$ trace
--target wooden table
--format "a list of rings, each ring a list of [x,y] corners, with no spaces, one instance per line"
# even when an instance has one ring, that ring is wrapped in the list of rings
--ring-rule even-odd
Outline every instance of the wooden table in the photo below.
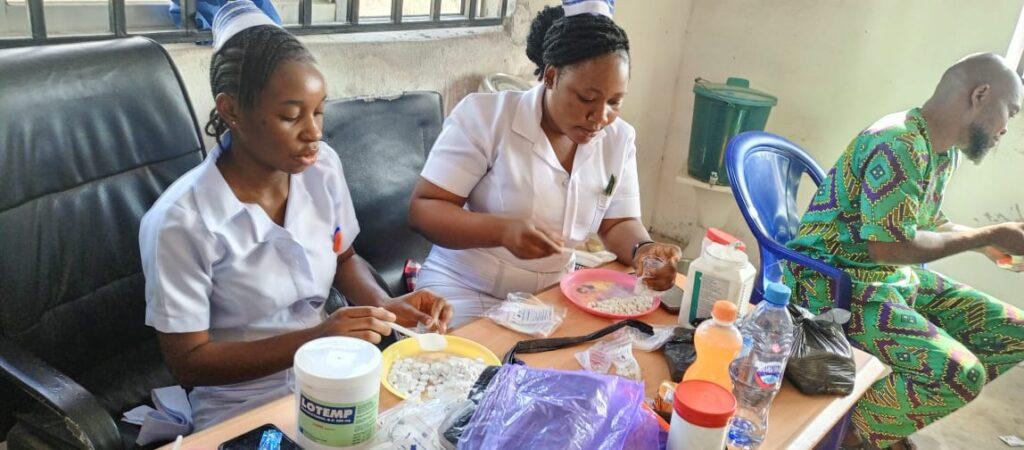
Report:
[[[854,349],[857,368],[857,376],[854,392],[846,397],[824,396],[808,396],[799,392],[787,381],[774,401],[770,414],[768,435],[761,449],[809,449],[815,446],[848,411],[872,383],[886,374],[888,368],[874,357]],[[273,423],[294,439],[296,431],[296,409],[294,396],[288,396],[242,414],[205,430],[192,434],[184,439],[181,449],[216,449],[220,443],[266,423]],[[500,357],[517,342],[531,338],[500,326],[487,319],[479,319],[450,333],[482,343]],[[572,306],[556,286],[538,295],[539,299],[567,308],[568,315],[553,337],[584,335],[611,324],[611,320],[593,316]],[[648,397],[655,397],[659,383],[669,378],[667,365],[661,351],[649,353],[635,350],[634,354],[642,368]],[[587,343],[576,347],[543,353],[517,355],[530,366],[576,370],[581,369],[573,355],[591,344]],[[652,324],[676,324],[676,316],[659,308],[656,312],[640,319]],[[401,401],[385,389],[381,389],[380,400],[381,409],[385,411]],[[615,264],[608,267],[625,270],[624,266]],[[684,277],[680,276],[677,285],[682,286]]]

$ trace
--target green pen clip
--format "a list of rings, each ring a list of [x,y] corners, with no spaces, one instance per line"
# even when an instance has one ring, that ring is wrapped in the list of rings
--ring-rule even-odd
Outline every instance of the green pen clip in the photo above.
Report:
[[[610,197],[614,190],[616,186],[616,181],[617,181],[616,177],[613,173],[610,177],[607,185],[603,192],[606,197]]]

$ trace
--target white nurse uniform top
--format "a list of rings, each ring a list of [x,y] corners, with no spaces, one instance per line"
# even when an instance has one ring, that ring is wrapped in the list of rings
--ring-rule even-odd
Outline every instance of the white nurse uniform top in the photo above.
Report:
[[[621,118],[607,126],[589,143],[577,147],[572,174],[563,169],[540,125],[545,87],[540,85],[526,92],[505,92],[490,94],[471,94],[458,104],[447,119],[422,172],[422,178],[456,195],[467,198],[466,210],[532,220],[537,226],[560,234],[568,246],[576,245],[598,230],[602,219],[639,217],[641,212],[636,163],[635,130]],[[521,260],[502,247],[455,250],[434,245],[420,275],[418,287],[430,289],[450,302],[456,311],[452,324],[457,327],[493,306],[510,292],[534,292],[555,283],[573,267],[572,253],[564,253],[533,260]]]
[[[142,219],[140,234],[141,255],[146,282],[146,324],[163,333],[210,331],[212,341],[251,341],[311,327],[325,320],[323,308],[334,279],[338,255],[334,252],[333,239],[336,228],[342,233],[342,252],[348,249],[360,231],[338,156],[333,149],[321,141],[317,162],[299,174],[291,175],[284,227],[275,224],[259,205],[240,203],[215,164],[223,150],[216,147],[200,165],[186,173],[166,190]],[[260,379],[224,386],[196,386],[189,394],[196,431],[251,408],[290,393],[290,369]]]

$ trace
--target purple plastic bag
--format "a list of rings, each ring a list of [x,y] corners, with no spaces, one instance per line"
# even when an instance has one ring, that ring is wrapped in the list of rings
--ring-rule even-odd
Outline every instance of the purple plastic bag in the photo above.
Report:
[[[565,371],[533,368],[517,365],[505,365],[499,371],[488,387],[483,398],[458,443],[459,450],[524,448],[532,450],[561,449],[590,449],[658,449],[658,426],[655,418],[643,409],[644,389],[642,384],[616,376],[603,375],[582,371]]]

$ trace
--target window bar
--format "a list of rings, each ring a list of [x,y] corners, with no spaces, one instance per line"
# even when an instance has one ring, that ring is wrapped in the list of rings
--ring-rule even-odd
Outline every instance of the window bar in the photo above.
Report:
[[[391,22],[394,24],[400,24],[402,21],[403,11],[403,0],[391,0]]]
[[[312,22],[312,4],[313,0],[300,0],[300,10],[299,19],[301,26],[310,26]]]
[[[47,35],[44,14],[43,0],[27,0],[30,16],[30,21],[33,40],[44,40]]]
[[[433,22],[440,22],[441,6],[441,0],[431,0],[431,4],[430,21]]]
[[[334,8],[335,12],[334,16],[335,18],[334,22],[343,23],[347,21],[348,7],[352,0],[334,0]]]
[[[467,5],[467,0],[461,0],[460,9],[460,15],[465,16],[468,14]]]
[[[505,18],[507,14],[508,0],[501,0],[501,2],[499,14],[499,19],[503,19]]]
[[[347,22],[353,25],[357,25],[359,22],[359,4],[360,0],[349,0],[347,18]]]
[[[125,0],[109,0],[109,8],[110,30],[118,37],[123,37],[127,36],[126,28],[125,9]]]
[[[469,4],[468,20],[472,21],[475,20],[477,15],[477,9],[479,0],[468,0]]]
[[[180,5],[182,25],[186,35],[192,35],[195,31],[195,22],[196,6],[193,0],[180,0]]]

